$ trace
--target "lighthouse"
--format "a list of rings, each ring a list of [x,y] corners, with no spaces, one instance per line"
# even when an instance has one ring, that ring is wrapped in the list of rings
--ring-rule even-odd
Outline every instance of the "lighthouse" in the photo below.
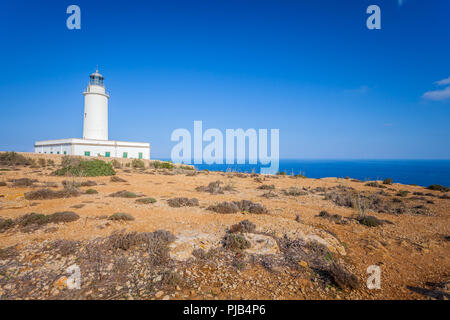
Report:
[[[106,157],[127,158],[150,159],[150,144],[145,142],[130,142],[109,140],[108,129],[108,102],[110,97],[105,89],[104,78],[99,72],[97,67],[95,72],[90,74],[88,86],[83,93],[84,98],[83,127],[83,139],[75,138],[52,140],[38,141],[34,143],[35,153],[52,154],[74,155],[90,157],[97,156]]]
[[[85,92],[83,92],[84,98],[84,116],[83,139],[108,140],[108,102],[109,96],[106,92],[104,84],[104,78],[97,70],[91,74],[88,86]]]

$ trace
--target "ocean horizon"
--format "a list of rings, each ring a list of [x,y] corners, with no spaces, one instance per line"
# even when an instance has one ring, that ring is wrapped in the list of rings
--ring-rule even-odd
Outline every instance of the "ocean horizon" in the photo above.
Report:
[[[343,178],[347,177],[364,181],[375,180],[383,180],[387,178],[392,178],[394,182],[405,184],[414,184],[422,186],[428,186],[434,184],[438,184],[446,186],[450,186],[450,160],[384,160],[360,160],[354,159],[343,160],[321,159],[280,159],[279,166],[279,171],[288,174],[301,174],[311,178],[321,178],[332,177]],[[222,172],[230,171],[251,173],[252,172],[259,173],[261,167],[267,167],[259,164],[253,165],[247,163],[245,164],[193,164],[197,170],[224,171]],[[171,159],[161,159],[166,161]]]

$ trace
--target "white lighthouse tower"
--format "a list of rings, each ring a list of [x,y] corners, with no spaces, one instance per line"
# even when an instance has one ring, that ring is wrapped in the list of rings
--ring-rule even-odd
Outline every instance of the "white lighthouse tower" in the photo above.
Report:
[[[106,91],[104,85],[104,77],[99,73],[98,69],[90,75],[89,83],[85,92],[83,92],[84,98],[83,131],[83,139],[75,138],[53,140],[37,141],[34,146],[36,153],[51,154],[74,155],[90,157],[94,156],[124,158],[150,159],[150,144],[145,142],[135,142],[108,140],[108,104],[109,96]]]
[[[83,92],[84,98],[84,116],[83,139],[104,140],[108,140],[108,103],[109,95],[106,93],[104,85],[104,77],[97,70],[90,75],[90,80],[86,91]]]

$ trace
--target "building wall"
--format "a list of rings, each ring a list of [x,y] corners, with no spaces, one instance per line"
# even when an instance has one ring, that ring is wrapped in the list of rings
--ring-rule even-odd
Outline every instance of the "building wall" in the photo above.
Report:
[[[62,154],[71,155],[72,153],[72,149],[70,144],[60,144],[62,145],[43,146],[39,146],[35,147],[35,153],[48,154]]]
[[[61,154],[85,156],[88,151],[90,156],[95,157],[99,156],[104,157],[106,156],[106,152],[110,152],[110,157],[120,158],[124,158],[124,152],[128,153],[126,158],[135,159],[139,158],[139,153],[142,152],[142,159],[150,159],[150,148],[143,148],[128,146],[107,146],[95,145],[73,144],[59,144],[61,145],[41,146],[35,146],[35,153],[48,154]]]

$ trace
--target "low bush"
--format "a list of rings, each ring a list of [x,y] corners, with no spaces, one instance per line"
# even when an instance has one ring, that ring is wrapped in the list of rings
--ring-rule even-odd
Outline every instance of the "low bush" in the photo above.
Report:
[[[291,187],[283,191],[283,193],[288,196],[297,196],[305,195],[309,194],[305,191],[303,191],[296,187]]]
[[[1,249],[0,247],[0,259],[8,259],[13,258],[19,255],[19,252],[15,246],[11,246],[4,249]]]
[[[157,201],[156,199],[149,197],[148,198],[144,198],[138,199],[137,198],[136,203],[143,204],[149,204],[156,203]]]
[[[110,180],[112,182],[127,182],[126,180],[121,178],[117,176],[112,176]]]
[[[384,224],[384,221],[377,218],[373,216],[367,216],[358,220],[360,224],[362,224],[369,227],[376,227],[381,225]]]
[[[79,215],[73,212],[67,211],[63,211],[65,212],[57,212],[50,215],[50,222],[55,223],[66,222],[70,222],[75,221],[79,219]]]
[[[435,184],[428,186],[427,189],[432,190],[440,191],[445,192],[450,191],[450,188],[448,187],[436,184]]]
[[[14,223],[12,219],[6,219],[0,218],[0,232],[2,232],[14,226]]]
[[[51,242],[49,246],[51,250],[55,250],[61,254],[63,256],[67,256],[73,254],[75,254],[78,250],[80,243],[79,241],[69,240],[64,239],[61,239]]]
[[[241,212],[246,212],[256,214],[268,214],[269,212],[263,205],[247,200],[243,200],[239,201],[227,202],[217,203],[219,204],[209,206],[207,209],[213,211],[217,213],[226,214]]]
[[[194,198],[189,199],[184,197],[178,197],[176,198],[168,199],[167,201],[169,206],[171,207],[175,207],[177,208],[186,206],[189,207],[198,206],[199,204],[198,199]]]
[[[48,215],[37,213],[32,213],[26,214],[13,220],[12,219],[2,220],[0,218],[0,232],[13,227],[17,226],[21,228],[33,227],[36,229],[43,225],[50,223],[70,222],[78,220],[79,216],[73,212],[66,211],[64,212],[58,212]]]
[[[154,232],[148,232],[140,233],[134,232],[130,233],[120,232],[115,232],[107,238],[107,245],[113,249],[127,250],[135,246],[142,246],[146,251],[148,255],[146,258],[146,262],[151,265],[156,266],[165,264],[170,260],[169,249],[168,245],[176,239],[174,235],[170,232],[165,230],[157,230]]]
[[[91,180],[86,180],[88,181],[82,181],[80,185],[80,186],[85,187],[92,186],[96,186],[97,184],[96,182]]]
[[[84,192],[87,194],[98,194],[98,191],[94,189],[88,189]]]
[[[247,249],[251,247],[251,244],[243,235],[239,234],[232,233],[230,234],[226,234],[224,238],[223,239],[223,244],[224,248],[235,251],[241,251]]]
[[[397,191],[396,195],[402,197],[406,197],[409,193],[410,192],[406,190],[402,190],[398,192]]]
[[[133,159],[131,164],[134,169],[145,169],[145,165],[144,161],[137,159]]]
[[[19,165],[27,166],[31,164],[30,159],[27,158],[22,155],[15,152],[4,152],[0,153],[0,165],[8,166],[12,166]]]
[[[25,199],[30,200],[44,200],[49,199],[66,198],[79,196],[82,193],[76,188],[68,188],[66,187],[61,190],[54,191],[50,189],[46,188],[28,192],[24,194]]]
[[[115,172],[111,164],[97,159],[92,160],[79,160],[74,164],[64,165],[59,169],[54,172],[55,175],[60,176],[70,175],[75,176],[85,176],[89,177],[100,176],[108,176],[115,175]]]
[[[169,169],[169,170],[174,168],[175,167],[172,163],[168,162],[155,161],[150,165],[152,166],[156,169]]]
[[[343,224],[345,223],[342,216],[337,214],[331,214],[324,210],[320,212],[318,216],[322,218],[326,219],[332,222],[334,222],[338,224]]]
[[[375,181],[370,181],[372,182],[367,182],[365,185],[367,186],[380,188],[383,186],[381,185],[377,182]]]
[[[138,196],[134,193],[129,191],[123,190],[111,194],[108,196],[113,197],[130,198],[135,198]]]
[[[356,276],[352,274],[342,266],[334,262],[330,264],[330,266],[326,268],[326,272],[331,276],[334,281],[339,287],[343,289],[346,288],[355,289],[359,288],[359,284],[358,280]]]
[[[265,184],[261,185],[256,189],[265,190],[273,190],[275,189],[275,185],[273,184],[269,185]]]
[[[131,215],[127,213],[115,213],[109,217],[108,220],[117,221],[131,221],[136,219]]]
[[[223,188],[221,186],[222,182],[220,181],[214,181],[216,182],[211,182],[207,185],[209,186],[202,186],[196,187],[196,191],[203,192],[208,192],[211,194],[223,194],[224,192]]]
[[[390,185],[392,185],[393,181],[393,179],[391,178],[387,178],[383,180],[383,184]]]
[[[118,160],[114,159],[111,162],[112,167],[116,169],[121,168],[122,166],[122,165]]]
[[[21,178],[17,179],[14,179],[10,180],[10,181],[14,187],[28,187],[33,186],[34,183],[39,181],[37,179]]]
[[[250,233],[255,231],[256,227],[256,225],[248,220],[244,220],[240,222],[231,226],[229,230],[230,233],[238,233],[236,232],[245,233]]]

